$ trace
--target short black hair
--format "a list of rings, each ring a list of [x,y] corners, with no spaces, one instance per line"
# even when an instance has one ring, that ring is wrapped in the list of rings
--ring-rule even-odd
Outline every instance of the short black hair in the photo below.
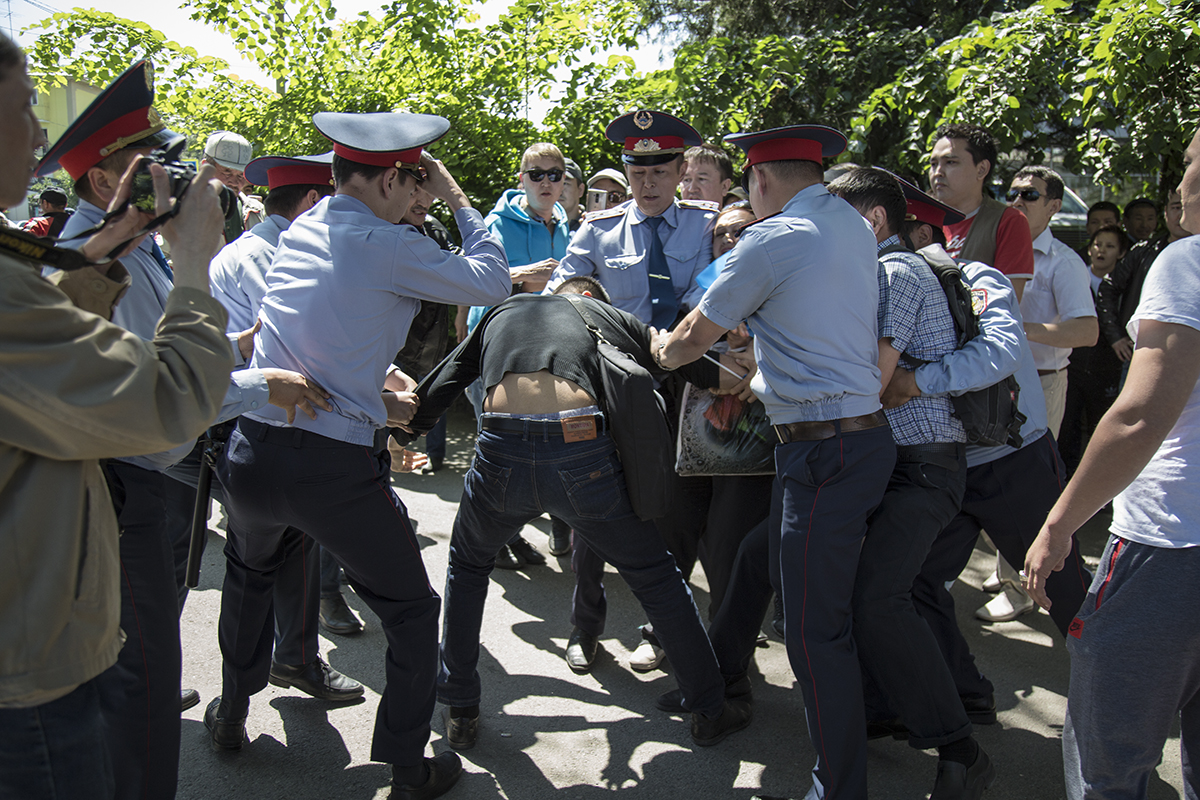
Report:
[[[1126,252],[1130,249],[1131,243],[1130,238],[1126,231],[1120,227],[1115,225],[1107,225],[1100,228],[1094,232],[1087,242],[1086,249],[1090,248],[1100,234],[1107,233],[1115,234],[1118,238],[1120,248],[1122,252]]]
[[[128,166],[139,153],[133,147],[127,147],[112,153],[101,160],[94,167],[113,172],[119,176],[123,175]],[[89,170],[82,175],[75,183],[74,190],[77,197],[91,202],[97,198],[92,191],[88,175]]]
[[[1087,215],[1087,220],[1090,221],[1093,213],[1107,211],[1113,213],[1119,220],[1121,216],[1120,208],[1114,203],[1110,201],[1102,200],[1093,204],[1088,208]]]
[[[25,54],[21,47],[5,34],[0,33],[0,79],[8,78],[9,70],[21,66],[25,63]]]
[[[611,299],[608,293],[597,280],[589,276],[576,276],[565,281],[554,290],[553,294],[581,294],[588,293],[595,299],[600,300],[611,305]]]
[[[731,157],[721,148],[713,144],[706,143],[701,145],[691,147],[685,151],[684,158],[686,162],[699,161],[706,161],[716,164],[723,180],[732,180],[734,173]]]
[[[1048,200],[1063,200],[1065,189],[1063,180],[1057,172],[1047,167],[1040,165],[1023,166],[1013,177],[1015,181],[1016,178],[1035,177],[1044,181],[1046,185],[1046,195]]]
[[[963,123],[950,123],[939,128],[935,135],[935,142],[943,138],[964,140],[968,151],[975,165],[986,159],[989,163],[989,169],[984,178],[985,186],[989,183],[998,159],[998,148],[996,140],[987,130],[978,125]]]
[[[780,181],[803,181],[811,183],[822,183],[824,174],[822,165],[817,162],[805,160],[782,160],[778,161],[761,162],[752,166],[756,168],[764,168]],[[747,168],[743,173],[743,188],[749,191],[749,176],[753,169]]]
[[[1124,212],[1124,216],[1128,216],[1130,210],[1140,205],[1147,205],[1154,209],[1156,215],[1159,211],[1159,208],[1157,204],[1153,199],[1146,197],[1142,197],[1130,201],[1125,207]]]
[[[68,201],[67,195],[59,189],[50,188],[43,191],[38,199],[58,208],[65,208]]]
[[[333,194],[333,187],[327,183],[322,184],[302,184],[286,185],[270,190],[264,201],[264,207],[267,215],[276,214],[287,217],[291,217],[302,199],[311,191],[316,191],[319,197],[325,197]]]
[[[332,161],[332,172],[336,186],[342,186],[348,183],[357,175],[362,176],[364,180],[371,181],[391,167],[370,165],[359,163],[334,154]]]
[[[884,210],[889,234],[900,234],[907,214],[907,205],[903,191],[898,181],[890,174],[880,169],[860,167],[847,172],[828,185],[828,192],[843,198],[863,214],[875,207],[882,206]]]

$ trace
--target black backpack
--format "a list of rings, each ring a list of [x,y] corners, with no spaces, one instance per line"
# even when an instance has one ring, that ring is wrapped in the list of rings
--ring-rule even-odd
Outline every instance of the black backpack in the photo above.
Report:
[[[970,446],[1010,446],[1018,450],[1024,443],[1019,431],[1027,418],[1018,410],[1019,386],[1014,375],[1009,375],[991,386],[959,395],[950,395],[955,414],[964,426]],[[960,349],[980,334],[978,317],[973,306],[971,289],[964,279],[960,266],[953,262],[947,263],[928,258],[924,253],[918,253],[928,265],[944,291],[957,334],[956,348]],[[899,251],[912,252],[901,245],[894,245],[881,251],[880,256]],[[920,366],[923,362],[905,355],[904,361]]]

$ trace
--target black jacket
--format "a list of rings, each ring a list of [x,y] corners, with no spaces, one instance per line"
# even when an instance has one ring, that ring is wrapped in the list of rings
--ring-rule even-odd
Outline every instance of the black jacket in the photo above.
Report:
[[[1101,282],[1096,303],[1100,331],[1110,345],[1122,339],[1129,338],[1126,332],[1126,325],[1136,310],[1146,276],[1153,262],[1169,242],[1169,235],[1165,235],[1136,244]]]

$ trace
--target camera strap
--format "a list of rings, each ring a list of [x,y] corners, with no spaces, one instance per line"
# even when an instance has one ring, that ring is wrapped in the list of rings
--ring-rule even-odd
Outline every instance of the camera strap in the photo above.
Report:
[[[61,263],[55,263],[48,259],[40,260],[46,265],[67,271],[81,268],[85,266],[101,266],[109,263],[135,239],[151,232],[177,213],[178,204],[169,211],[152,219],[140,232],[120,243],[106,254],[102,262],[89,262],[78,251],[55,247],[52,239],[40,239],[21,232],[22,236],[39,243],[41,247],[63,253],[74,253],[78,258],[64,257],[60,259]],[[101,231],[110,220],[125,213],[131,201],[127,200],[106,214],[99,223],[73,236],[60,239],[57,241],[72,241],[93,235]],[[27,256],[25,260],[33,260],[37,257]]]
[[[55,240],[50,238],[41,238],[20,230],[2,228],[0,232],[0,251],[17,259],[44,265],[65,271],[69,271],[96,265],[86,259],[82,252],[56,246]]]

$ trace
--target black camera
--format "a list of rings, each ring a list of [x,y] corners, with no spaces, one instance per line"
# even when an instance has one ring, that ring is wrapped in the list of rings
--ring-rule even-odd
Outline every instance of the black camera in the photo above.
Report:
[[[139,210],[156,216],[156,203],[153,179],[150,173],[150,164],[158,164],[166,171],[170,196],[176,200],[170,210],[162,217],[163,221],[176,215],[180,211],[182,199],[197,174],[195,170],[180,162],[179,158],[186,144],[186,137],[179,135],[161,147],[144,156],[133,179],[130,201]],[[224,215],[228,215],[233,198],[232,192],[223,192],[219,195]]]

